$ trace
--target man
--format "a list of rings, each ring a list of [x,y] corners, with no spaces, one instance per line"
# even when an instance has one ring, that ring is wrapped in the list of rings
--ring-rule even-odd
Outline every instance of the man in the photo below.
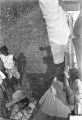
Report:
[[[51,50],[53,57],[54,66],[56,69],[54,72],[57,77],[58,74],[58,77],[63,68],[64,64],[64,56],[65,48],[68,42],[68,37],[69,39],[70,32],[67,22],[66,18],[65,13],[61,6],[60,7],[60,3],[59,1],[61,0],[39,0],[39,4],[42,12],[43,14],[43,16],[46,22],[47,30],[49,41],[51,48]]]
[[[77,80],[77,84],[76,83],[78,90],[76,93],[76,103],[77,107],[76,105],[77,109],[79,115],[80,113],[82,115],[82,5],[82,0],[79,0],[80,4],[80,14],[75,24],[74,29],[74,33],[75,39],[73,41],[75,49],[76,55],[78,66],[79,79],[80,79],[81,83],[79,81],[79,80]],[[80,83],[80,88],[78,85],[78,84]],[[81,91],[81,92],[79,92],[78,91],[80,91]]]
[[[57,0],[39,0],[39,4],[43,14],[43,16],[46,22],[48,35],[49,40],[51,48],[51,51],[53,55],[54,65],[55,63],[56,67],[62,63],[64,62],[64,56],[65,48],[68,42],[68,37],[69,39],[70,32],[66,19],[65,14],[62,8],[59,4],[59,1]],[[80,46],[77,45],[77,43],[74,43],[76,51],[77,58],[78,57],[80,57],[76,59],[78,59],[79,75],[81,80],[81,58],[80,51],[78,54],[78,50],[79,46],[81,51],[81,42],[80,44],[79,42]],[[50,118],[45,118],[48,119]]]
[[[59,1],[57,0],[39,0],[39,4],[42,12],[43,14],[43,16],[46,22],[47,29],[49,41],[51,47],[51,51],[53,56],[54,65],[56,65],[56,71],[54,71],[56,76],[58,77],[59,74],[58,69],[60,67],[62,67],[62,65],[60,65],[64,63],[64,54],[65,48],[68,42],[68,37],[69,39],[70,32],[67,22],[65,14],[63,10],[59,4]],[[43,113],[41,108],[37,114],[35,118],[35,120],[49,120],[53,119],[53,117],[49,115],[49,116],[45,114],[44,115],[44,111]],[[67,115],[64,114],[63,111],[63,109],[61,115],[58,116],[58,115],[54,118],[60,120],[61,120],[65,119],[65,117],[66,117],[67,117],[70,112],[70,109],[67,113]],[[51,100],[53,100],[53,96],[51,92],[49,93],[48,91],[49,95],[48,93],[49,96],[52,95],[52,99],[50,96]],[[64,116],[64,117],[63,119],[61,117],[63,116]],[[55,114],[52,116],[55,116],[56,112]],[[46,110],[48,109],[47,107]]]

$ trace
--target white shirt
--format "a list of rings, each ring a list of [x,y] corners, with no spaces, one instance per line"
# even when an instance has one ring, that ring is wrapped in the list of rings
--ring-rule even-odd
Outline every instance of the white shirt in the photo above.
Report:
[[[66,45],[68,41],[68,38],[70,34],[70,32],[67,22],[65,14],[62,8],[59,6],[58,1],[59,0],[39,0],[39,3],[43,14],[43,18],[44,17],[46,22],[47,28],[48,33],[49,41],[55,42],[57,44],[62,45]]]
[[[6,56],[2,54],[1,53],[0,57],[3,63],[5,68],[8,69],[10,69],[14,67],[13,55],[11,54],[10,54]]]

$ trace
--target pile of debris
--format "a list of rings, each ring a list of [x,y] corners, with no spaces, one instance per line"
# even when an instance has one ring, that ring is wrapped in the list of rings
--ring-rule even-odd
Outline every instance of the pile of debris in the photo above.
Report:
[[[28,97],[29,96],[25,96],[22,92],[22,91],[19,90],[17,91],[16,92],[12,94],[12,99],[8,104],[7,102],[6,107],[9,108],[7,109],[12,111],[10,117],[11,120],[13,119],[16,120],[28,120],[32,119],[33,115],[34,112],[37,111],[37,106],[36,108],[37,104],[37,101]]]

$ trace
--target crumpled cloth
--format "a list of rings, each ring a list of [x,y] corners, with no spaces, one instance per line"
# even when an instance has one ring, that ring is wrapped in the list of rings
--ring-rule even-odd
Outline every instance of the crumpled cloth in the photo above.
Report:
[[[41,98],[39,102],[40,103],[42,112],[50,116],[53,116],[67,118],[69,114],[70,112],[71,114],[71,111],[68,104],[66,99],[66,95],[64,91],[63,90],[62,84],[61,83],[57,84],[58,83],[54,84],[54,91],[52,85],[44,94]]]

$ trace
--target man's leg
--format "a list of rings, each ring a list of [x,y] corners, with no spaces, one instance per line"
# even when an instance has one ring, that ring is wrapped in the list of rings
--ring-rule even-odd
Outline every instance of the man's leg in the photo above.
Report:
[[[57,73],[60,74],[60,73],[59,71],[58,73],[58,69],[60,72],[59,67],[60,66],[60,69],[63,69],[62,68],[61,64],[63,63],[64,65],[64,55],[65,47],[68,41],[68,39],[70,32],[69,28],[67,23],[65,14],[62,8],[59,4],[59,0],[39,0],[39,4],[44,18],[46,22],[48,36],[51,49],[51,50],[53,57],[54,66],[56,70],[54,72],[57,77]]]
[[[65,65],[65,53],[64,55],[65,51],[65,45],[59,45],[55,43],[51,42],[50,41],[51,51],[53,56],[54,68],[54,74],[58,79],[59,80],[61,81],[63,79],[60,79],[60,77],[63,71],[64,71]],[[62,82],[64,82],[63,80]]]
[[[59,45],[53,42],[50,42],[51,50],[53,57],[54,64],[59,64],[64,62],[64,59],[65,47],[64,45]]]

